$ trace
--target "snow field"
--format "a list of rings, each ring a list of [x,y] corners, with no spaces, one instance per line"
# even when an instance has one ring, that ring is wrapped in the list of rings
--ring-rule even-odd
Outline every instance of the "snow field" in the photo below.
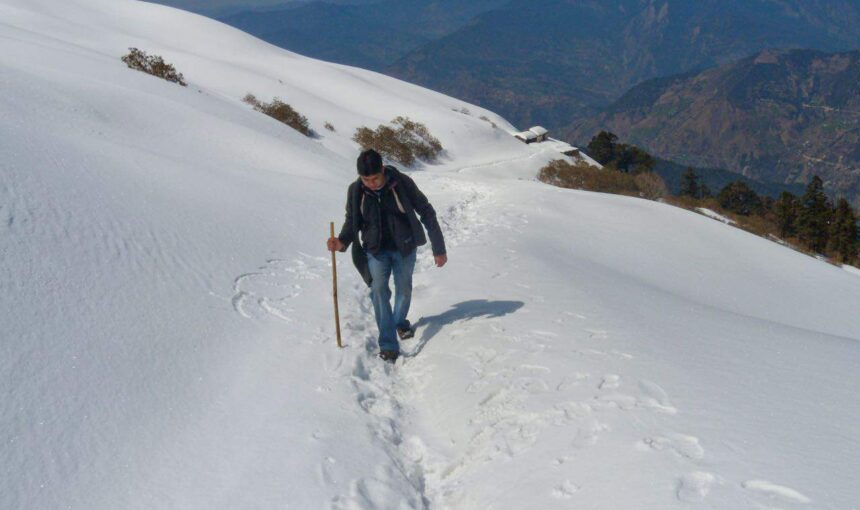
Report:
[[[168,8],[124,0],[0,0],[0,229],[0,380],[8,391],[0,410],[0,508],[312,508],[351,509],[428,508],[851,508],[856,502],[858,387],[860,282],[855,275],[693,213],[637,199],[551,188],[532,179],[555,154],[513,140],[504,119],[469,104],[470,115],[457,112],[463,102],[366,71],[318,62],[275,48],[215,22]],[[329,254],[323,250],[330,220],[340,221],[357,149],[348,138],[358,125],[375,126],[403,113],[425,123],[448,150],[440,162],[411,173],[436,208],[448,241],[450,263],[437,270],[426,246],[418,255],[411,318],[419,330],[393,368],[375,358],[375,326],[366,289],[345,255],[338,256],[344,350],[334,347]],[[247,91],[265,100],[278,95],[308,117],[321,137],[308,139],[240,103]],[[185,89],[127,69],[118,59],[130,45],[163,56],[190,81]],[[503,129],[493,129],[478,116],[486,115]],[[320,128],[326,120],[336,126],[335,134]]]
[[[438,372],[422,373],[428,392],[419,400],[421,435],[429,449],[445,452],[436,469],[426,469],[433,500],[443,508],[564,506],[568,496],[586,507],[606,508],[605,494],[612,493],[612,505],[670,507],[688,502],[700,502],[715,509],[738,505],[797,504],[797,498],[785,498],[786,491],[751,491],[743,473],[760,469],[791,477],[768,463],[748,465],[751,450],[777,452],[792,459],[830,466],[830,461],[801,446],[816,427],[793,404],[774,396],[762,382],[779,380],[777,392],[815,400],[798,375],[799,359],[782,351],[804,332],[754,320],[733,328],[724,325],[740,320],[733,312],[720,309],[731,301],[710,293],[704,303],[675,297],[672,282],[644,283],[616,273],[632,269],[608,262],[616,244],[604,243],[598,256],[570,257],[589,250],[583,241],[601,235],[601,221],[588,215],[588,193],[558,192],[582,196],[577,205],[553,201],[545,191],[535,191],[541,201],[527,200],[539,184],[517,182],[500,186],[486,210],[496,222],[478,219],[483,228],[492,223],[496,234],[457,248],[471,262],[468,275],[482,282],[481,294],[512,312],[476,321],[465,314],[463,322],[442,328],[446,335],[422,347],[422,356],[408,364],[411,374],[426,365]],[[560,224],[540,218],[568,213],[583,230],[566,249],[536,250],[532,238],[549,239]],[[680,268],[683,255],[668,253],[657,239],[628,238],[628,242],[651,245],[635,252],[641,263]],[[831,355],[852,357],[853,344],[835,337],[804,363],[813,368]],[[679,210],[622,199],[623,205],[652,209],[643,216],[676,216],[665,228],[687,221],[706,224]],[[835,403],[851,400],[847,392],[840,397],[830,394],[818,412],[833,413]],[[746,277],[744,268],[721,273],[728,283],[740,284]],[[747,310],[752,316],[770,313],[773,303],[761,303]],[[625,232],[624,223],[638,224],[639,219],[624,221],[614,216],[616,233]],[[838,434],[850,434],[841,420],[827,425]],[[681,276],[687,294],[701,282]],[[751,359],[770,359],[766,366],[751,369]],[[694,317],[679,322],[678,311],[694,310]],[[506,247],[496,252],[486,249],[502,238]],[[843,281],[833,267],[821,267],[828,276]],[[709,403],[691,408],[680,404],[701,399]],[[466,302],[473,289],[454,290]],[[767,331],[763,338],[749,339],[749,331]],[[577,285],[558,282],[558,270]],[[740,243],[759,242],[754,236],[741,235]],[[741,357],[726,364],[725,351]],[[833,372],[845,374],[850,369],[840,363]],[[765,254],[752,265],[772,263]],[[450,285],[444,298],[459,302],[451,293]],[[746,340],[767,345],[747,347]],[[784,250],[788,261],[798,255]],[[747,293],[760,284],[744,285]],[[794,451],[781,451],[789,443]]]

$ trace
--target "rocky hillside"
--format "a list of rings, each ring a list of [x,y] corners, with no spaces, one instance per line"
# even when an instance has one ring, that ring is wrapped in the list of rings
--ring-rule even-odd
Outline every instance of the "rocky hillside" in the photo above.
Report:
[[[607,129],[661,157],[696,166],[724,168],[756,179],[789,183],[807,182],[813,173],[822,176],[830,192],[846,194],[857,203],[860,192],[860,51],[829,53],[807,50],[767,50],[737,62],[700,72],[649,81],[634,88],[599,115],[577,123],[568,133],[573,140],[588,140],[598,129]]]
[[[464,28],[417,49],[387,69],[389,74],[492,108],[519,126],[538,123],[555,129],[607,106],[634,85],[648,79],[711,67],[736,60],[770,47],[811,48],[827,51],[851,50],[860,47],[860,4],[852,0],[650,0],[573,1],[567,0],[514,0],[503,8],[482,14]]]

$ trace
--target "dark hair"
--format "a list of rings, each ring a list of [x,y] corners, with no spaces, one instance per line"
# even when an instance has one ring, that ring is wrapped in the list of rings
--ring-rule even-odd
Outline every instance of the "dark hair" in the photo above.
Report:
[[[369,176],[377,174],[383,171],[383,165],[382,158],[379,153],[372,149],[367,149],[369,150],[362,151],[357,160],[357,170],[359,175],[364,176]]]

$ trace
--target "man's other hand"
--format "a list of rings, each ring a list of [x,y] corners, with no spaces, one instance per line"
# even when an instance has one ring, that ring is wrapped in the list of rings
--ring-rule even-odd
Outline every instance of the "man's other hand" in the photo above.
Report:
[[[336,251],[343,252],[346,248],[344,244],[336,237],[330,237],[327,242],[327,249],[330,251]]]
[[[436,255],[434,256],[435,264],[437,267],[441,267],[445,265],[448,259],[446,254],[441,254],[443,255]]]

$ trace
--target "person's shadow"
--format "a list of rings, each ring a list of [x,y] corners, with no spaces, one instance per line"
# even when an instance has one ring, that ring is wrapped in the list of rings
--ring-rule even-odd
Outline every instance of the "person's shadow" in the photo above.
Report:
[[[427,343],[445,326],[463,320],[470,320],[474,318],[491,318],[500,317],[515,312],[525,304],[520,301],[491,301],[482,299],[461,302],[454,305],[448,310],[440,314],[427,317],[422,317],[412,326],[416,329],[424,327],[417,346],[408,353],[404,353],[403,357],[413,357],[419,354]]]

